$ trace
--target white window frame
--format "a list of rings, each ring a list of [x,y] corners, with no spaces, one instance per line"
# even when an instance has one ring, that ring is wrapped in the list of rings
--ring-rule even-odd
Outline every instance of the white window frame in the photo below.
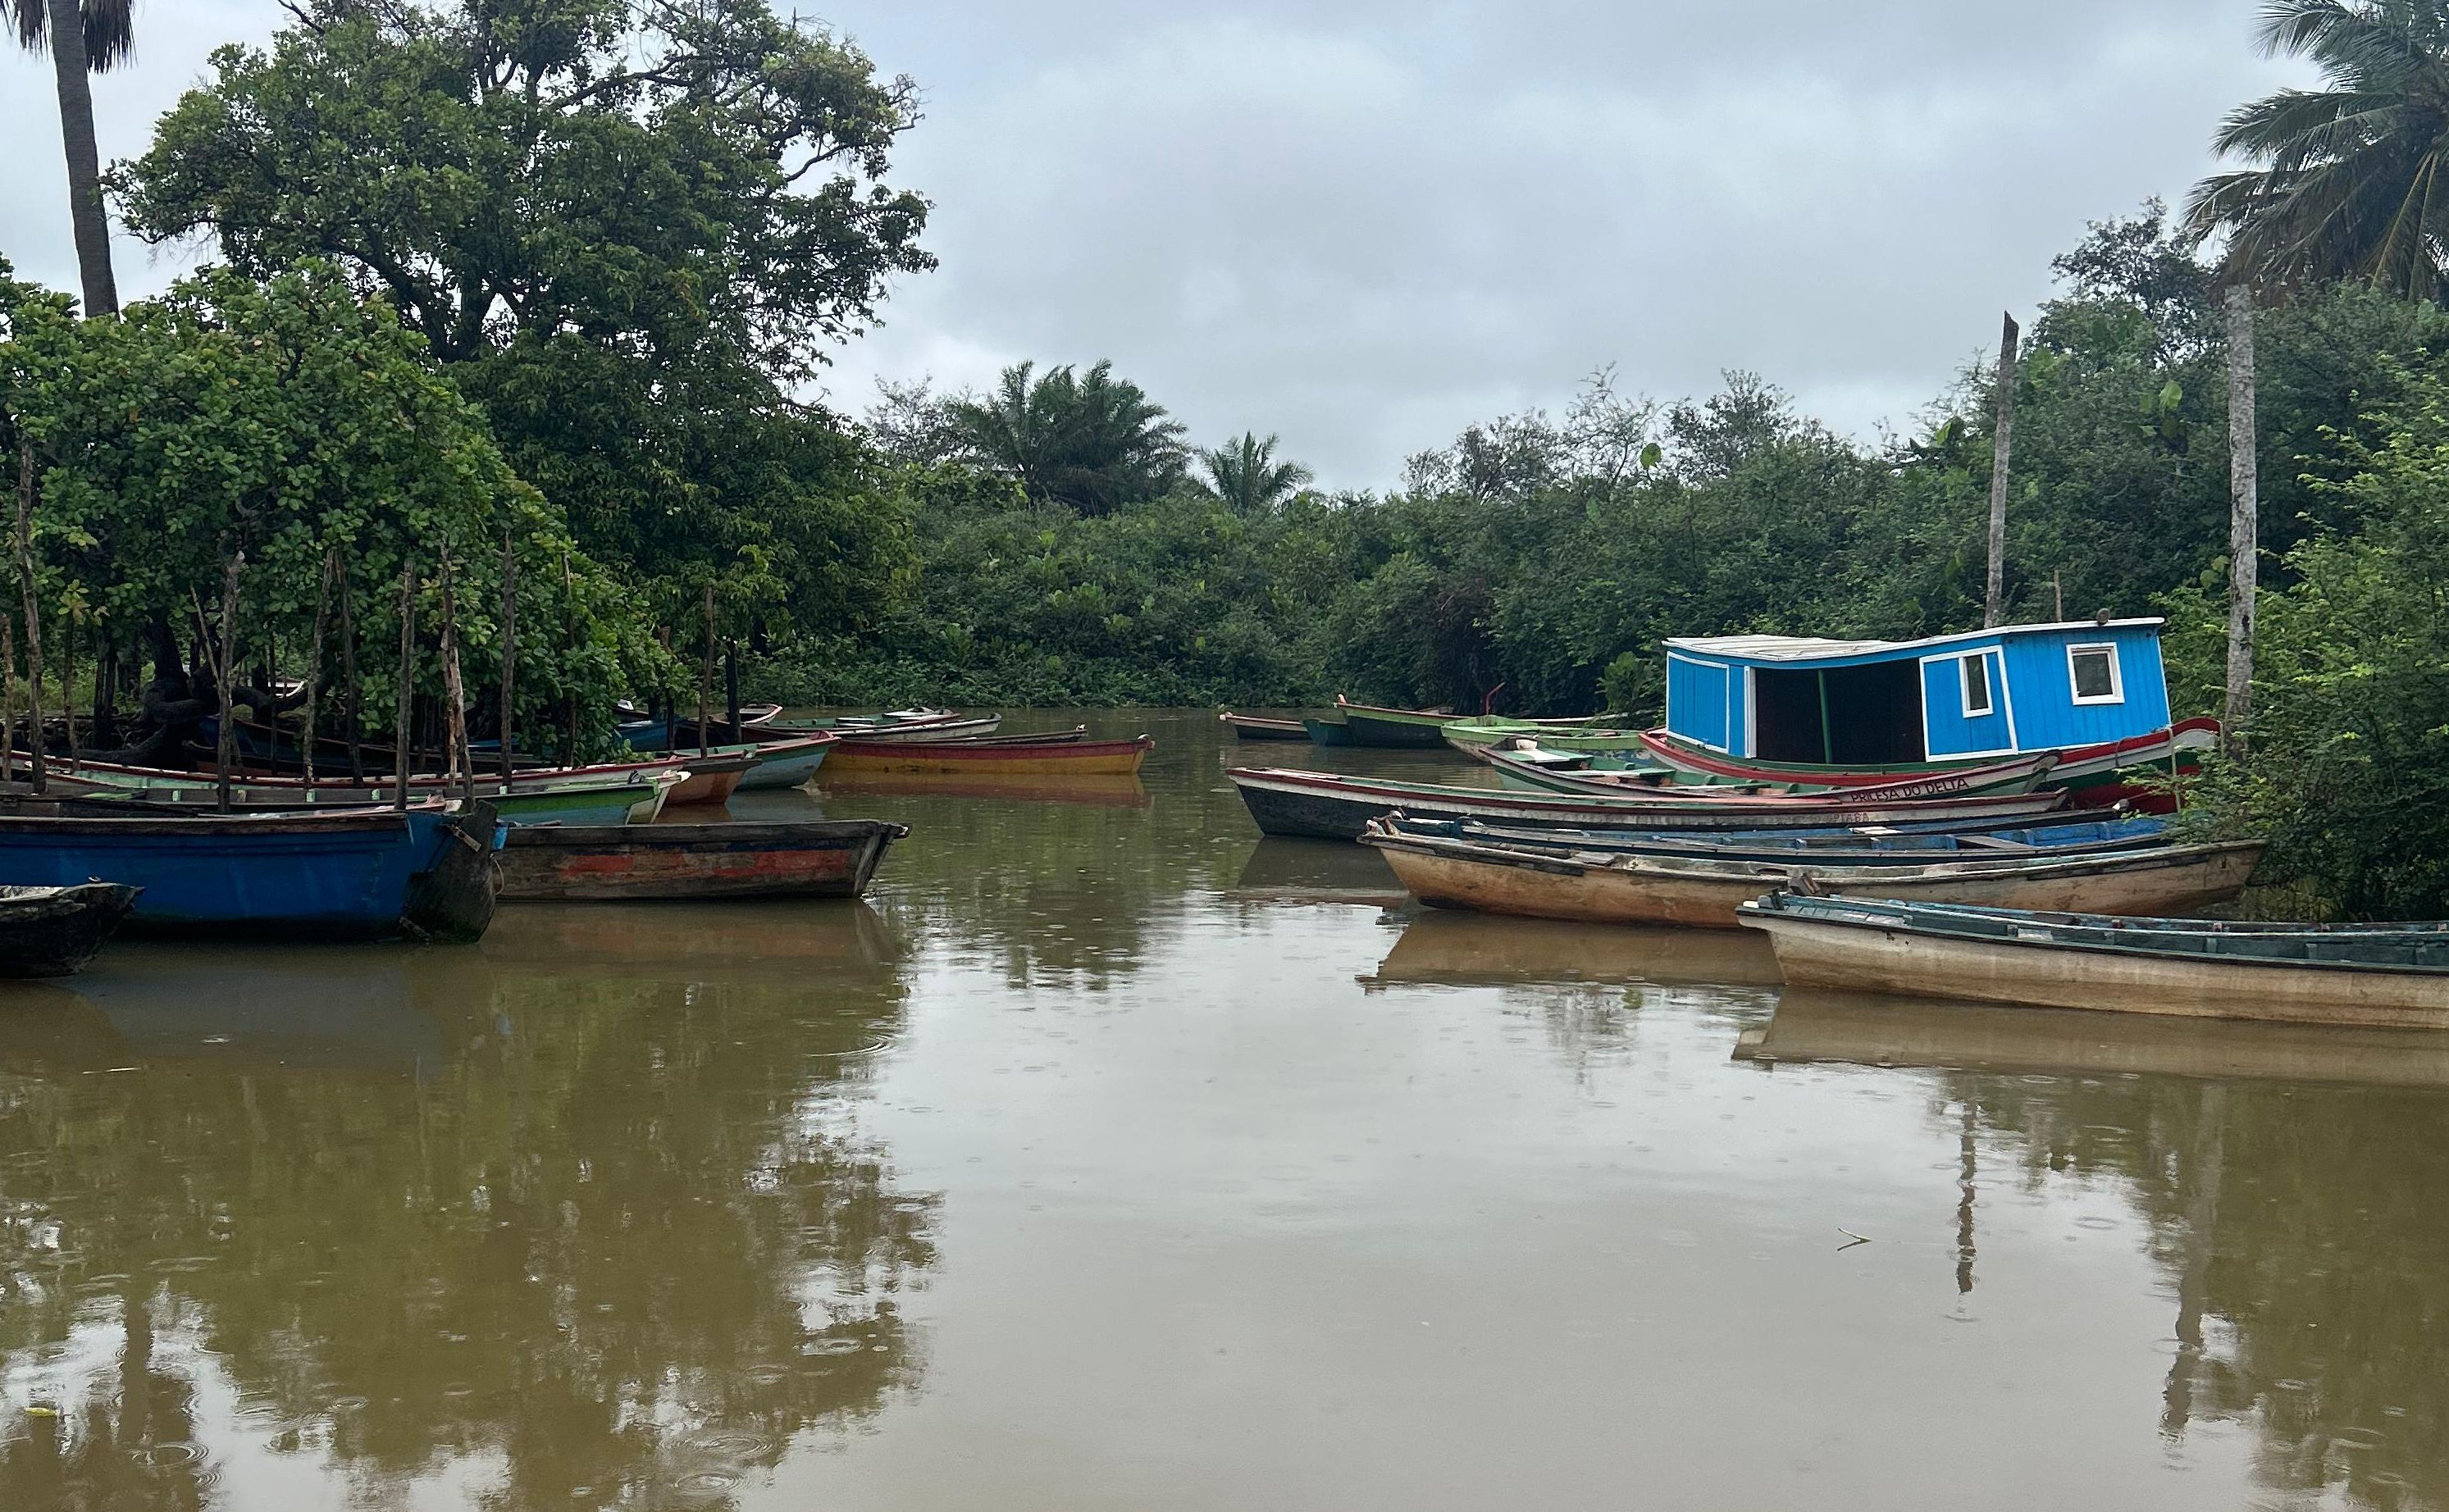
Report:
[[[2072,702],[2078,706],[2094,706],[2121,704],[2125,701],[2122,678],[2122,660],[2118,645],[2113,642],[2086,642],[2069,644],[2066,652]],[[2089,654],[2101,654],[2107,657],[2111,687],[2106,695],[2086,696],[2082,693],[2075,673],[2076,658]]]
[[[1967,720],[1988,718],[1997,714],[1997,686],[1992,671],[1993,653],[1986,649],[1957,655],[1958,690],[1962,714]],[[1973,704],[1971,679],[1966,676],[1967,668],[1978,665],[1985,706],[1977,708]]]

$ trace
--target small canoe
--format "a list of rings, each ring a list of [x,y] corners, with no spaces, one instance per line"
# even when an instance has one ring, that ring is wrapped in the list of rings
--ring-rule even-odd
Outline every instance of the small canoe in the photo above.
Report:
[[[1352,746],[1358,743],[1348,724],[1340,717],[1305,717],[1300,721],[1311,742],[1319,746],[1337,747]]]
[[[1384,748],[1438,749],[1445,745],[1441,727],[1456,718],[1451,710],[1418,710],[1354,703],[1339,695],[1335,711],[1349,731],[1355,745]]]
[[[2043,784],[2058,761],[2055,752],[2046,752],[1980,764],[1915,774],[1877,783],[1836,785],[1791,779],[1742,784],[1745,790],[1766,793],[1843,793],[1865,797],[1959,795],[2031,793]],[[1554,764],[1527,760],[1514,754],[1493,747],[1475,753],[1511,783],[1530,791],[1578,793],[1649,792],[1670,785],[1661,780],[1673,770],[1662,766],[1652,772],[1598,772],[1568,770]],[[1717,785],[1687,786],[1686,793],[1713,794],[1729,790]]]
[[[873,820],[850,820],[588,828],[533,828],[511,832],[501,856],[502,897],[513,901],[729,899],[760,897],[857,897],[867,888],[888,844],[908,834],[906,826]]]
[[[1220,715],[1220,721],[1232,731],[1238,740],[1306,741],[1311,738],[1309,733],[1302,720],[1247,716],[1227,711]]]
[[[665,806],[723,803],[736,792],[755,763],[753,757],[744,755],[687,758],[682,763],[685,779],[671,791]]]
[[[1575,719],[1521,719],[1494,716],[1450,720],[1440,727],[1440,736],[1447,745],[1468,754],[1480,747],[1526,737],[1552,751],[1583,755],[1628,755],[1641,753],[1642,728],[1604,715]]]
[[[1042,732],[1002,733],[968,737],[953,741],[939,743],[974,746],[1080,744],[1088,738],[1087,725],[1077,725],[1069,730]]]
[[[618,779],[681,770],[695,757],[664,756],[631,761],[516,770],[507,782],[498,775],[479,773],[475,780],[477,796],[488,798],[578,779]],[[80,759],[71,776],[114,786],[195,785],[215,780],[211,770],[183,771]],[[421,773],[409,776],[411,794],[456,796],[463,785],[459,778],[439,773]],[[320,777],[314,786],[317,792],[369,792],[390,796],[395,790],[395,778],[372,779],[357,785],[332,775]],[[246,774],[238,778],[251,789],[302,791],[307,787],[301,776]],[[61,775],[61,768],[55,764],[51,775]]]
[[[1226,773],[1263,833],[1349,840],[1358,839],[1372,819],[1398,811],[1408,816],[1577,828],[1660,831],[1844,828],[1862,825],[1956,825],[1992,829],[2008,820],[2031,821],[2067,804],[2066,793],[1864,800],[1843,794],[1767,796],[1712,795],[1706,790],[1672,789],[1644,794],[1543,794],[1405,782],[1286,769],[1235,768]]]
[[[2200,717],[2119,741],[2055,749],[2056,763],[2043,785],[2073,791],[2080,805],[2132,801],[2165,813],[2174,806],[2160,785],[2199,769],[2199,754],[2217,743],[2218,721]],[[1779,761],[1727,756],[1668,732],[1654,730],[1641,734],[1641,750],[1650,758],[1699,778],[1715,781],[1808,783],[1829,787],[1878,786],[1926,775],[1975,768],[1997,758],[1978,757],[1852,767]]]
[[[1519,849],[1535,849],[1557,854],[1645,855],[1812,867],[1828,866],[1930,865],[1949,861],[2000,860],[2045,855],[2094,854],[2168,845],[2168,820],[2156,817],[2066,820],[2055,814],[2048,825],[1974,833],[1898,832],[1876,827],[1831,831],[1733,833],[1665,833],[1546,829],[1458,821],[1420,820],[1396,815],[1383,822],[1398,834]]]
[[[69,975],[83,967],[130,913],[140,890],[116,883],[90,882],[70,886],[0,886],[0,977],[29,978]]]
[[[1123,776],[1136,774],[1155,741],[1144,734],[1132,739],[1095,741],[1072,738],[1029,743],[845,741],[829,760],[828,771],[849,774],[897,773],[1022,775],[1043,776]]]
[[[831,750],[839,743],[839,737],[829,732],[820,732],[785,739],[770,740],[740,748],[737,753],[747,756],[752,763],[739,785],[742,791],[781,790],[800,786],[812,779]]]
[[[1379,850],[1409,891],[1425,904],[1496,913],[1601,923],[1737,928],[1744,904],[1784,886],[1860,897],[2020,909],[2062,909],[2078,900],[2101,913],[2149,916],[2229,901],[2243,890],[2265,846],[2257,841],[2169,846],[2112,853],[1883,866],[1781,865],[1679,857],[1559,852],[1552,848],[1501,847],[1404,833],[1381,821],[1361,841]]]
[[[514,827],[534,824],[591,825],[653,822],[685,775],[672,770],[632,774],[626,777],[577,777],[516,784],[506,793],[498,779],[475,784],[478,798],[492,805],[501,822]],[[395,792],[390,785],[318,785],[311,790],[248,781],[232,785],[233,813],[318,812],[384,808],[394,804]],[[49,791],[60,796],[194,813],[219,812],[219,787],[208,779],[186,774],[183,783],[164,779],[144,784],[105,784],[53,775]],[[445,790],[412,787],[412,795],[417,803],[445,802]],[[455,800],[462,791],[456,785],[446,791]]]
[[[278,938],[416,936],[474,939],[490,920],[493,899],[493,857],[503,829],[483,802],[462,814],[433,802],[401,812],[368,810],[235,815],[79,816],[44,812],[38,800],[19,802],[0,817],[0,884],[64,887],[97,879],[139,888],[132,926]]]
[[[1975,1002],[2191,1017],[2390,1027],[2449,1028],[2449,924],[2313,926],[2157,918],[1961,907],[1930,907],[1777,893],[1744,906],[1742,921],[1768,934],[1786,981],[1797,986]]]
[[[1002,718],[1000,714],[979,717],[914,719],[863,726],[845,722],[834,730],[845,745],[877,742],[896,743],[932,743],[992,736],[1000,726]]]

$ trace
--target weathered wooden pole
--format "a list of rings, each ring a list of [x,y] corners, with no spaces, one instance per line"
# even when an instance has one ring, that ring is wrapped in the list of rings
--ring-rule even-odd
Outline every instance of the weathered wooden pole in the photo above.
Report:
[[[442,556],[441,585],[441,646],[447,708],[444,737],[450,752],[447,760],[448,776],[456,779],[465,800],[473,800],[474,775],[469,751],[465,718],[466,715],[455,619],[455,597],[453,565],[448,549]]]
[[[347,735],[352,784],[362,785],[365,780],[362,746],[362,690],[358,678],[356,628],[354,622],[351,586],[348,572],[339,566],[337,545],[332,550],[332,560],[336,567],[343,679],[347,691]]]
[[[408,805],[411,775],[410,729],[413,714],[413,696],[415,632],[415,569],[413,562],[404,564],[400,590],[400,633],[395,737],[395,808],[404,812]]]
[[[2230,593],[2227,642],[2226,701],[2223,723],[2226,747],[2232,756],[2245,751],[2250,709],[2258,562],[2258,475],[2255,408],[2256,386],[2251,292],[2240,283],[2227,289],[2229,442],[2231,453]]]
[[[710,581],[704,587],[704,634],[697,715],[702,756],[710,754],[710,730],[715,635],[715,589]]]
[[[1984,620],[1984,628],[1998,625],[2003,612],[2003,572],[2014,406],[2014,393],[2019,329],[2011,313],[2004,316],[1997,371],[1994,456],[1991,487]]]
[[[226,565],[220,616],[219,646],[215,669],[219,706],[217,721],[217,811],[225,814],[231,811],[237,724],[234,701],[235,623],[240,577],[244,559],[242,552],[233,552]]]
[[[16,697],[16,660],[13,630],[15,615],[0,610],[0,781],[13,781]]]
[[[318,589],[318,595],[307,654],[303,709],[302,774],[306,789],[311,793],[317,783],[318,721],[320,689],[321,657],[337,564],[337,550],[327,550]]]
[[[574,685],[570,680],[578,645],[577,612],[573,575],[569,556],[566,551],[562,561],[565,600],[565,652],[563,671],[564,685],[570,690],[566,697],[567,709],[568,741],[563,762],[567,766],[575,767],[579,761],[580,740],[580,707]]]
[[[502,641],[499,724],[500,753],[500,774],[506,784],[512,776],[513,690],[516,661],[516,562],[511,534],[505,532],[502,582]]]
[[[33,445],[21,431],[18,438],[19,478],[16,516],[16,549],[23,591],[26,649],[29,706],[29,734],[30,783],[38,794],[47,787],[45,738],[43,724],[43,675],[37,590],[31,552],[31,525],[35,500],[36,473]]]
[[[66,739],[66,757],[69,774],[74,775],[77,769],[78,743],[76,716],[74,654],[77,639],[76,616],[72,605],[64,609],[63,663],[61,691]]]
[[[736,642],[726,638],[723,660],[727,719],[730,740],[738,744],[742,738]]]

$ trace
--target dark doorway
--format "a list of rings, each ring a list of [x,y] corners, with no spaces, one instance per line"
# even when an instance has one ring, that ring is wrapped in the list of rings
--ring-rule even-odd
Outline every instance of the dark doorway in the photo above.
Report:
[[[1822,670],[1755,669],[1752,675],[1757,723],[1753,753],[1764,759],[1862,766],[1925,761],[1919,669],[1917,660],[1899,660]]]

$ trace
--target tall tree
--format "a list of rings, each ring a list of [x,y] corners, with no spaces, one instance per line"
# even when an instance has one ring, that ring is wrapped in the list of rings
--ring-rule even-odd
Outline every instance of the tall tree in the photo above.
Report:
[[[2227,233],[2229,277],[2269,288],[2298,287],[2333,279],[2362,280],[2414,298],[2449,293],[2449,0],[2266,0],[2258,35],[2265,54],[2307,58],[2321,68],[2324,88],[2281,90],[2232,111],[2213,139],[2217,151],[2259,165],[2204,180],[2189,196],[2186,225],[2197,239]]]
[[[1082,374],[1067,364],[1036,376],[1033,363],[1023,362],[1005,369],[994,391],[986,395],[950,400],[944,410],[951,428],[976,460],[1016,479],[1033,499],[1067,504],[1085,514],[1101,514],[1163,494],[1184,475],[1185,450],[1180,438],[1186,429],[1134,383],[1113,376],[1109,360],[1100,360]]]
[[[132,47],[132,7],[128,0],[0,0],[0,26],[12,26],[19,44],[29,51],[48,51],[53,63],[69,192],[72,230],[79,264],[87,316],[117,314],[118,302],[108,243],[108,220],[103,199],[89,77],[127,58]]]
[[[1247,431],[1236,443],[1201,451],[1199,461],[1216,493],[1236,512],[1247,515],[1274,510],[1313,480],[1312,470],[1293,461],[1276,461],[1274,453],[1280,438],[1272,433],[1263,440]]]

